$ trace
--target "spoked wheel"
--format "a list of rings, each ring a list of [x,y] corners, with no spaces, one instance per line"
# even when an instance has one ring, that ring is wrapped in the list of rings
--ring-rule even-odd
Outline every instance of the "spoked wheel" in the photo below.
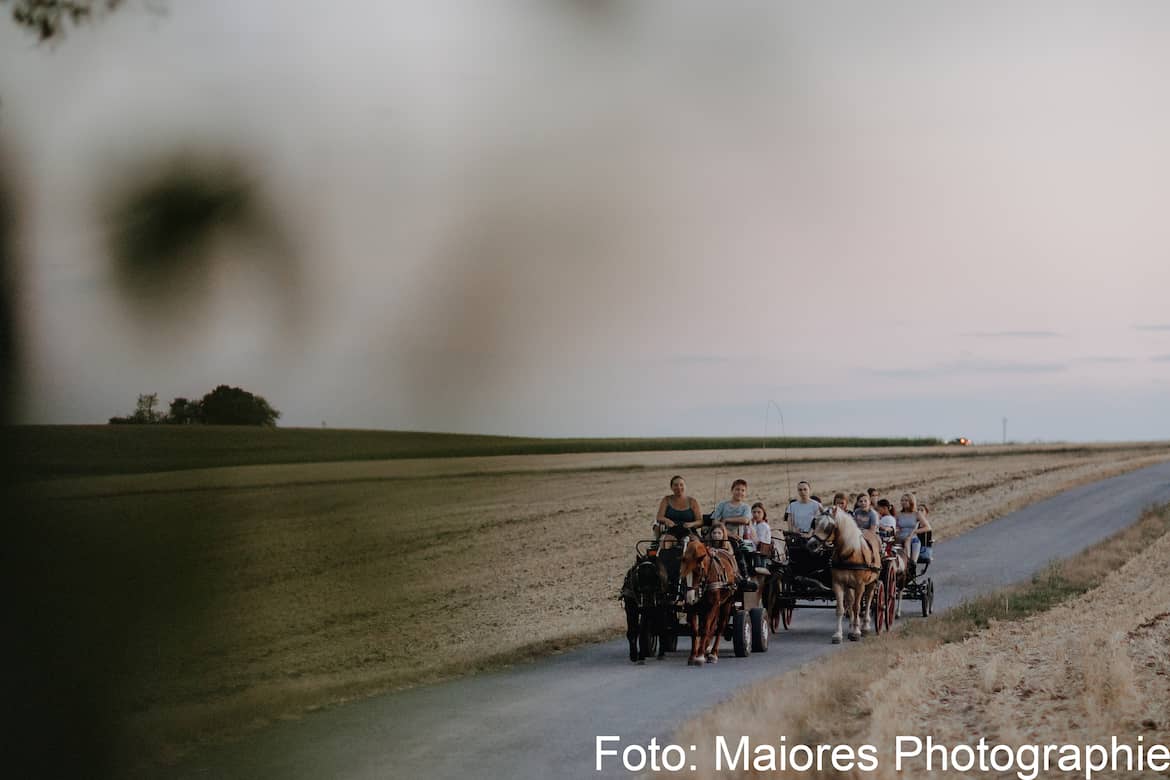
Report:
[[[769,622],[763,608],[757,607],[748,611],[751,637],[751,652],[767,652],[770,634]]]
[[[792,624],[794,615],[794,600],[788,599],[781,602],[779,613],[782,625],[784,630],[789,630]]]
[[[884,603],[886,599],[885,583],[879,579],[871,597],[871,610],[873,618],[874,633],[879,635],[888,629],[887,618],[887,611]]]
[[[891,565],[887,570],[885,578],[885,597],[886,621],[887,629],[892,629],[897,615],[897,603],[898,591],[896,573]]]

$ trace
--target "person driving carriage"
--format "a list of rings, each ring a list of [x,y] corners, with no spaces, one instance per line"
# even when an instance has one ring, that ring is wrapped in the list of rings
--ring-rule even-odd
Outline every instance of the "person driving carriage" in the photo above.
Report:
[[[665,549],[673,547],[676,541],[684,539],[690,530],[702,524],[702,514],[698,501],[686,494],[686,484],[682,476],[676,475],[670,479],[671,492],[660,501],[653,528],[656,538],[660,539],[661,546]]]
[[[798,499],[791,501],[786,510],[784,518],[791,530],[806,536],[810,534],[813,526],[815,516],[819,513],[822,508],[820,502],[810,498],[811,487],[809,482],[802,480],[797,485]]]

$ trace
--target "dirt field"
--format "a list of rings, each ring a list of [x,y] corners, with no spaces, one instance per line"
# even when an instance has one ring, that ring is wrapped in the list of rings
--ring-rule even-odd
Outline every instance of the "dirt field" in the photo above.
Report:
[[[750,481],[750,500],[763,500],[775,516],[797,479],[808,479],[821,496],[873,487],[890,496],[912,489],[933,505],[936,531],[941,538],[1068,487],[1170,458],[1170,447],[1109,447],[1001,452],[864,452],[801,453],[805,461],[792,465],[701,466],[721,453],[501,458],[487,464],[448,461],[276,466],[70,479],[41,483],[27,513],[56,543],[46,566],[72,608],[102,615],[108,648],[93,647],[119,674],[110,694],[129,750],[165,759],[200,741],[246,731],[262,723],[347,699],[475,671],[618,632],[623,620],[616,593],[636,540],[645,537],[655,508],[674,472],[681,471],[705,510],[740,476]],[[111,617],[110,603],[128,605],[125,613]],[[70,631],[90,630],[85,620]]]

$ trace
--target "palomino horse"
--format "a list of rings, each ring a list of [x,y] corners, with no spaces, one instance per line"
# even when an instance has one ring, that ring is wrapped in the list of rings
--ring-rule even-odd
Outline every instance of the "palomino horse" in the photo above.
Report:
[[[737,585],[737,566],[732,554],[726,550],[710,548],[696,539],[688,544],[683,555],[681,574],[688,583],[689,622],[692,635],[692,646],[688,665],[702,666],[704,662],[717,663],[720,638],[724,633],[732,608]]]
[[[831,641],[835,644],[842,642],[842,624],[844,613],[848,610],[850,618],[849,640],[856,641],[869,630],[869,606],[881,569],[881,552],[879,540],[872,531],[863,533],[857,526],[852,516],[836,507],[826,507],[818,514],[808,543],[811,551],[818,552],[827,545],[832,545],[831,573],[838,623]]]

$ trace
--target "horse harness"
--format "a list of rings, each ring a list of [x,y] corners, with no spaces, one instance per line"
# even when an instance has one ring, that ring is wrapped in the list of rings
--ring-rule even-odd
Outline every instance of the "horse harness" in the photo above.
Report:
[[[726,581],[710,581],[709,577],[712,567],[721,567],[716,560],[717,554],[724,556],[731,560],[731,566],[736,566],[728,551],[717,548],[707,547],[706,565],[700,562],[696,567],[704,577],[693,585],[688,585],[686,589],[696,591],[696,601],[700,600],[707,590],[721,590],[731,588],[735,586],[733,582]]]

